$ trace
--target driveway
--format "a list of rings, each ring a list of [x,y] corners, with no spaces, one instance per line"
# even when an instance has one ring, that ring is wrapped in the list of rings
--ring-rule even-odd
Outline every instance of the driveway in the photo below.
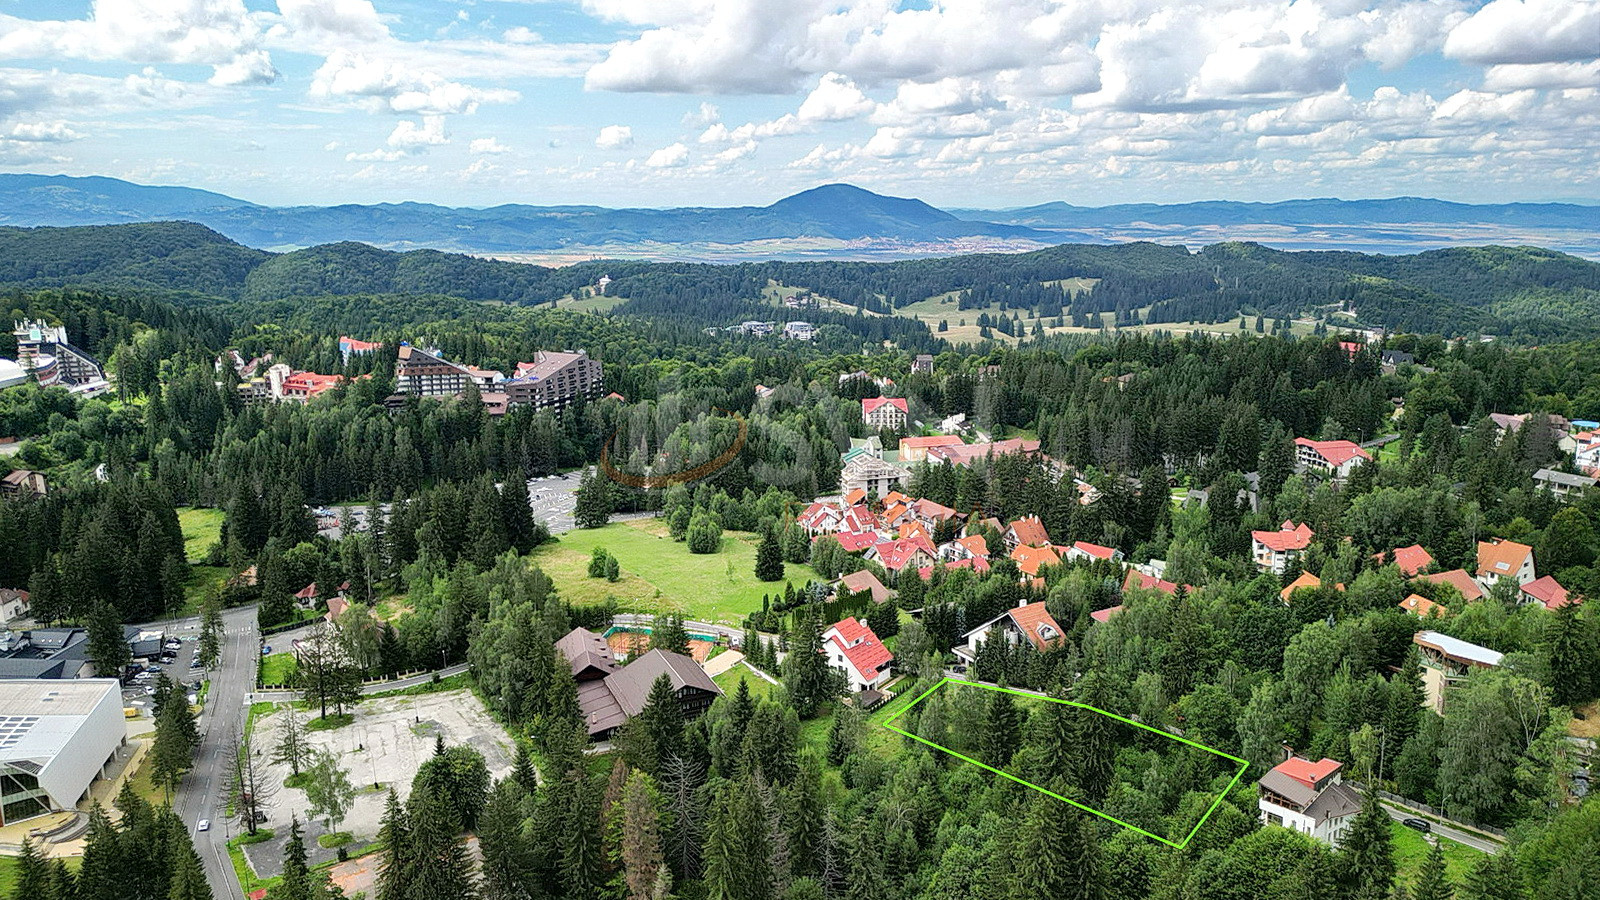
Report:
[[[173,805],[180,818],[191,830],[214,900],[244,900],[225,845],[232,832],[226,813],[227,805],[228,763],[237,749],[259,650],[256,608],[252,606],[226,610],[223,614],[224,631],[219,664],[210,672],[211,682],[204,712],[200,719],[201,741],[192,770],[182,779]],[[209,819],[212,824],[208,832],[193,832],[199,819]]]

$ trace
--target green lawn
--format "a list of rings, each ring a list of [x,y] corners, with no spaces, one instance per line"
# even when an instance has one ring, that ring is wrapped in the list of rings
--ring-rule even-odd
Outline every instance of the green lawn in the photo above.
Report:
[[[747,682],[751,696],[760,699],[771,696],[776,686],[757,675],[742,663],[712,679],[729,697],[735,693],[741,678]]]
[[[628,298],[611,295],[593,295],[584,299],[576,299],[569,296],[556,301],[558,307],[575,311],[586,312],[604,313],[621,304],[628,302]]]
[[[623,610],[650,614],[677,613],[691,619],[739,626],[747,614],[761,608],[763,594],[782,594],[785,582],[759,582],[753,574],[757,535],[724,531],[721,550],[715,554],[690,554],[685,543],[671,541],[664,521],[649,519],[612,524],[600,529],[578,529],[562,535],[558,541],[537,548],[530,558],[554,580],[564,601],[581,604],[598,603],[614,596]],[[605,547],[618,560],[622,574],[618,582],[587,578],[588,561],[595,546]],[[785,578],[797,588],[812,580],[823,580],[810,566],[787,564]]]
[[[285,652],[270,654],[263,658],[261,664],[261,682],[262,686],[283,685],[291,684],[296,668],[296,661],[292,653]]]
[[[16,876],[17,860],[13,857],[0,857],[0,896],[9,897],[13,895]]]
[[[178,507],[177,512],[185,543],[185,553],[189,562],[194,563],[202,560],[211,545],[220,542],[224,515],[223,510],[210,508]]]
[[[1408,885],[1414,881],[1431,849],[1426,839],[1422,834],[1395,821],[1390,821],[1394,854],[1399,880]],[[1463,883],[1469,869],[1482,854],[1477,850],[1444,838],[1439,838],[1443,846],[1447,876],[1452,883],[1458,886]]]

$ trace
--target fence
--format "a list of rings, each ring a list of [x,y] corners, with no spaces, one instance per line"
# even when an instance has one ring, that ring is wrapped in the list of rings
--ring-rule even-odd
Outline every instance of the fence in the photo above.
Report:
[[[1384,801],[1435,817],[1447,823],[1500,838],[1505,839],[1508,833],[1503,829],[1492,826],[1479,824],[1469,820],[1453,817],[1442,810],[1412,799],[1403,797],[1380,789],[1377,793]],[[1364,791],[1366,787],[1357,781],[1347,782],[1359,791]]]

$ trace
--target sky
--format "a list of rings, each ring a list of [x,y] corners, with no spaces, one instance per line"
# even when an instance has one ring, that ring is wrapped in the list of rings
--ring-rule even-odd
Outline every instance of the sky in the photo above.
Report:
[[[0,0],[0,171],[119,177],[140,183],[189,185],[273,205],[422,201],[464,206],[522,203],[653,207],[763,205],[802,189],[839,181],[944,207],[997,208],[1060,200],[1076,204],[1424,196],[1471,202],[1600,201],[1600,0],[911,0]]]

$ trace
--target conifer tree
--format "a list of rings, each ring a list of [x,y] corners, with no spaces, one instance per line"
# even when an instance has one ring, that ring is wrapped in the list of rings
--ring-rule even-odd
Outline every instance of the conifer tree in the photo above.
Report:
[[[449,799],[422,790],[419,796],[415,791],[411,803],[411,841],[413,853],[407,900],[475,900],[476,896],[471,860],[459,836],[459,821]]]
[[[1021,734],[1021,714],[1008,691],[1001,690],[991,691],[985,714],[985,726],[979,742],[980,756],[985,763],[996,768],[1003,767],[1010,762],[1017,749]]]
[[[628,778],[623,791],[620,850],[619,854],[628,900],[650,900],[658,880],[659,871],[664,867],[660,831],[660,797],[653,780],[647,774],[635,770]]]
[[[770,526],[764,530],[763,536],[758,546],[754,566],[755,577],[764,582],[775,582],[783,579],[785,567],[782,550],[775,529]]]
[[[301,827],[297,816],[292,816],[289,837],[284,849],[283,870],[280,883],[273,891],[269,900],[313,900],[313,884],[309,868],[307,851],[303,839]]]
[[[568,802],[558,840],[560,851],[561,896],[570,900],[599,900],[604,889],[600,797],[590,785],[584,771],[580,768],[568,774],[565,786]]]
[[[523,806],[527,795],[521,784],[512,777],[496,782],[481,813],[477,833],[482,860],[480,887],[483,900],[529,900],[535,877],[532,849],[523,831]]]
[[[38,851],[30,836],[24,835],[18,854],[15,858],[12,890],[8,900],[34,900],[50,897],[50,880],[49,863]]]
[[[116,611],[109,603],[102,602],[96,604],[91,614],[88,625],[88,649],[96,677],[105,678],[120,678],[133,657]]]
[[[1084,814],[1076,808],[1039,792],[1029,792],[1026,811],[1016,835],[1012,861],[1014,868],[1008,896],[1014,900],[1035,900],[1046,897],[1056,900],[1099,900],[1106,895],[1097,839]],[[1071,790],[1058,780],[1055,785],[1063,790]]]
[[[1447,876],[1445,862],[1441,843],[1436,839],[1419,872],[1411,893],[1412,900],[1452,900],[1453,888]]]
[[[170,866],[172,870],[169,892],[169,900],[212,900],[212,895],[199,857],[182,822],[175,815],[167,818],[168,842],[172,856]]]
[[[574,521],[578,528],[601,528],[608,522],[614,508],[610,481],[591,468],[584,471],[574,498]]]
[[[538,789],[538,783],[537,774],[532,759],[529,742],[518,739],[510,777],[520,785],[526,794],[531,795],[536,793]]]
[[[379,841],[383,848],[383,857],[377,873],[375,900],[410,900],[414,862],[414,851],[409,815],[401,804],[395,791],[391,789],[388,794],[379,832]]]
[[[1359,897],[1371,896],[1380,897],[1387,893],[1394,878],[1395,870],[1389,817],[1384,811],[1374,788],[1369,786],[1363,798],[1362,808],[1346,831],[1341,843],[1339,854],[1341,882],[1350,896]]]
[[[1511,853],[1503,852],[1499,854],[1486,854],[1479,858],[1469,871],[1465,881],[1457,892],[1457,900],[1525,900],[1526,896],[1523,879],[1515,856]]]

